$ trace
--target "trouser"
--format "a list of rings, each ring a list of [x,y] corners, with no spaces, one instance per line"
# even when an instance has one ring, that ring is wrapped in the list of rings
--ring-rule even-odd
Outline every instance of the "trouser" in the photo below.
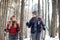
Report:
[[[12,34],[14,35],[9,34],[9,40],[18,40],[18,34]]]
[[[31,33],[32,39],[33,40],[40,40],[40,33]]]

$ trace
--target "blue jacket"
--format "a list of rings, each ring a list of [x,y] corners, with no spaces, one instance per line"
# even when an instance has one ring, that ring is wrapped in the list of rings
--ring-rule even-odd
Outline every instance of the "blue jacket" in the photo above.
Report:
[[[45,29],[45,25],[43,21],[42,21],[40,17],[39,17],[36,19],[34,18],[35,17],[31,18],[31,20],[25,24],[29,27],[27,28],[31,28],[31,33],[32,33],[39,32],[37,33],[41,32],[41,28],[43,28],[44,31]],[[34,20],[36,20],[38,20],[35,22],[37,22],[36,26],[38,27],[36,27],[37,31],[34,30],[34,22],[35,24]],[[38,22],[38,21],[40,21],[39,25]]]

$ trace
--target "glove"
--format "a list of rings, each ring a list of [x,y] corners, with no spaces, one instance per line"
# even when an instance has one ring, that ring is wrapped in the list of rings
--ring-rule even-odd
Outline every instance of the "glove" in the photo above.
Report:
[[[5,29],[4,30],[5,32],[9,32],[9,30]]]
[[[28,26],[29,25],[27,21],[26,25]]]

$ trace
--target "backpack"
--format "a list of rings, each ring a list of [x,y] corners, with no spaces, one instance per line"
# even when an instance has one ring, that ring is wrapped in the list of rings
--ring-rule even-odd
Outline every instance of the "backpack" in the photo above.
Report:
[[[34,20],[34,30],[38,30],[36,29],[39,21],[41,21],[41,18],[40,17],[36,17]],[[39,24],[40,26],[40,23]]]

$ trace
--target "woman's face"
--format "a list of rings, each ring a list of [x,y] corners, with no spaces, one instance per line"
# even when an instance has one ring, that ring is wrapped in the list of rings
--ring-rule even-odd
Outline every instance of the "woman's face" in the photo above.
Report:
[[[12,21],[16,21],[16,17],[12,17]]]

